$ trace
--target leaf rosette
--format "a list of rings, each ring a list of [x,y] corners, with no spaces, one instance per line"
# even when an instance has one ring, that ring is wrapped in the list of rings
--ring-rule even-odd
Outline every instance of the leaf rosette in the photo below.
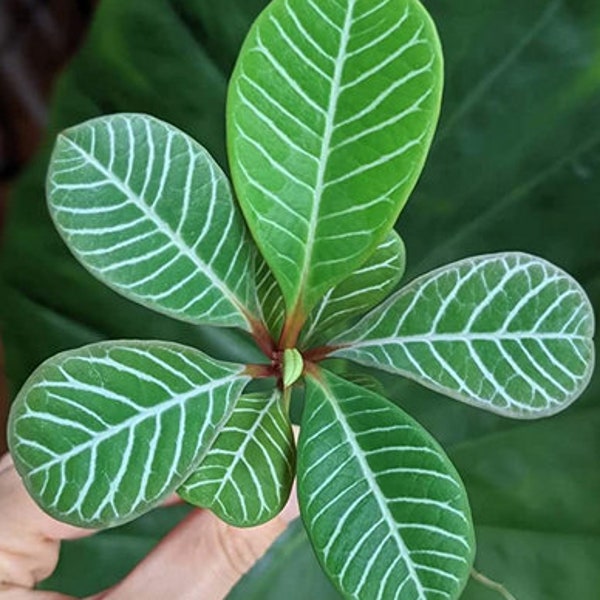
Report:
[[[54,517],[85,527],[108,527],[128,521],[158,505],[173,492],[236,526],[253,526],[273,518],[286,504],[297,471],[300,512],[309,538],[322,567],[344,597],[363,600],[459,598],[471,570],[476,546],[466,487],[442,448],[422,426],[381,394],[378,382],[355,370],[353,363],[406,377],[447,396],[508,417],[529,419],[552,415],[571,404],[588,384],[593,366],[594,315],[586,294],[570,275],[541,258],[510,251],[465,259],[427,273],[398,289],[406,263],[404,244],[392,227],[419,177],[436,127],[442,90],[442,53],[435,26],[418,0],[274,0],[255,22],[243,46],[229,86],[226,128],[233,186],[208,152],[187,134],[151,116],[127,113],[97,118],[66,130],[57,139],[46,183],[50,213],[67,246],[89,272],[128,299],[190,324],[237,328],[252,336],[265,357],[260,365],[217,361],[196,349],[168,342],[127,340],[93,344],[49,358],[31,376],[15,400],[10,417],[9,440],[16,466],[33,498]],[[305,395],[297,450],[289,414],[292,388]],[[264,379],[269,390],[257,393],[246,388],[252,378]]]

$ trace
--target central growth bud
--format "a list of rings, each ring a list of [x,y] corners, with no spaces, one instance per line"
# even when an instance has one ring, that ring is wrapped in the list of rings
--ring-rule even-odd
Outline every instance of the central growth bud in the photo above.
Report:
[[[282,379],[284,387],[288,387],[294,384],[301,377],[304,367],[303,357],[300,352],[294,348],[289,348],[284,350],[282,364]]]

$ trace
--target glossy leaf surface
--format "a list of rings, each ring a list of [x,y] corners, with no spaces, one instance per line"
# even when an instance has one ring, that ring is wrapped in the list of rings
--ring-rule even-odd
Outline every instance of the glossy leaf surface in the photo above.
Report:
[[[335,333],[341,331],[350,319],[363,314],[384,299],[396,286],[404,273],[406,262],[406,252],[401,237],[393,230],[363,265],[345,280],[328,291],[312,312],[307,321],[303,335],[303,344],[314,345],[314,340],[327,341]]]
[[[249,319],[255,308],[254,287],[249,270],[253,256],[253,246],[240,215],[234,204],[226,177],[204,148],[178,129],[146,115],[122,114],[92,120],[67,130],[58,137],[51,161],[47,184],[50,209],[58,229],[76,256],[95,276],[129,298],[174,317],[196,323],[250,328]]]
[[[295,472],[295,447],[290,421],[284,413],[280,391],[276,391],[269,395],[256,394],[240,396],[230,417],[201,464],[177,491],[186,502],[211,509],[223,520],[237,527],[245,527],[257,525],[275,517],[285,505],[290,492]]]
[[[363,0],[274,0],[260,16],[245,41],[230,86],[228,101],[228,146],[235,189],[253,234],[282,289],[288,311],[307,315],[323,294],[358,268],[390,229],[420,174],[437,120],[442,86],[441,52],[435,28],[421,4],[413,0],[391,0],[375,3]]]
[[[60,354],[48,360],[32,374],[13,404],[9,424],[9,443],[16,466],[28,490],[45,511],[63,521],[90,528],[113,526],[130,520],[159,503],[180,484],[209,449],[248,380],[241,366],[215,360],[191,348],[163,342],[122,341],[101,343]]]
[[[588,384],[594,365],[593,331],[594,315],[589,300],[579,284],[564,272],[542,259],[519,253],[502,253],[459,261],[418,278],[331,343],[348,346],[336,351],[334,355],[410,377],[428,387],[462,401],[508,416],[524,418],[536,418],[560,411],[577,398]]]
[[[382,397],[323,371],[307,381],[307,394],[298,449],[298,489],[301,514],[317,556],[329,576],[345,597],[369,600],[395,598],[424,600],[438,596],[453,599],[458,598],[469,574],[474,554],[474,543],[471,518],[466,493],[458,475],[441,448],[427,432],[405,413]]]

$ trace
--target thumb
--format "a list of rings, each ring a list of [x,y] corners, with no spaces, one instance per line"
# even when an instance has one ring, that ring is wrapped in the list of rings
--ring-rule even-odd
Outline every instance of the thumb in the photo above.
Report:
[[[79,529],[54,520],[40,510],[27,494],[8,454],[0,458],[0,599],[5,600],[29,597],[31,593],[26,590],[34,587],[36,583],[50,575],[58,561],[60,539],[71,539],[91,534],[89,530]]]

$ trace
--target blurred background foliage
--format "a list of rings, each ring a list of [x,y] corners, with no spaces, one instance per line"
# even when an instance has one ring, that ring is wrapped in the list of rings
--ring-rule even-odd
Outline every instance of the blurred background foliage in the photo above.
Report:
[[[595,0],[460,0],[430,0],[425,3],[437,22],[446,55],[446,90],[439,130],[424,174],[397,226],[408,247],[408,279],[436,266],[468,255],[513,249],[541,255],[572,273],[585,287],[596,307],[600,302],[600,4]],[[122,111],[146,112],[168,121],[194,136],[225,166],[224,106],[227,81],[243,37],[266,0],[102,0],[84,45],[56,85],[47,135],[39,153],[12,192],[0,263],[0,315],[9,383],[14,393],[38,363],[58,351],[106,338],[165,338],[187,343],[224,358],[249,361],[256,354],[247,338],[235,332],[194,327],[158,316],[119,297],[92,279],[72,258],[53,229],[45,207],[44,180],[49,152],[58,130],[97,115]],[[477,569],[502,582],[520,600],[597,600],[600,581],[600,377],[596,375],[584,397],[560,416],[537,422],[506,420],[446,399],[398,378],[382,377],[388,395],[423,423],[443,444],[464,479],[472,503],[478,543]],[[124,527],[64,546],[60,566],[46,586],[76,595],[90,594],[120,579],[181,516],[183,508],[160,510]],[[230,595],[231,599],[257,600],[338,599],[315,562],[300,523],[296,523]],[[494,600],[498,595],[471,581],[463,597],[467,600]]]

